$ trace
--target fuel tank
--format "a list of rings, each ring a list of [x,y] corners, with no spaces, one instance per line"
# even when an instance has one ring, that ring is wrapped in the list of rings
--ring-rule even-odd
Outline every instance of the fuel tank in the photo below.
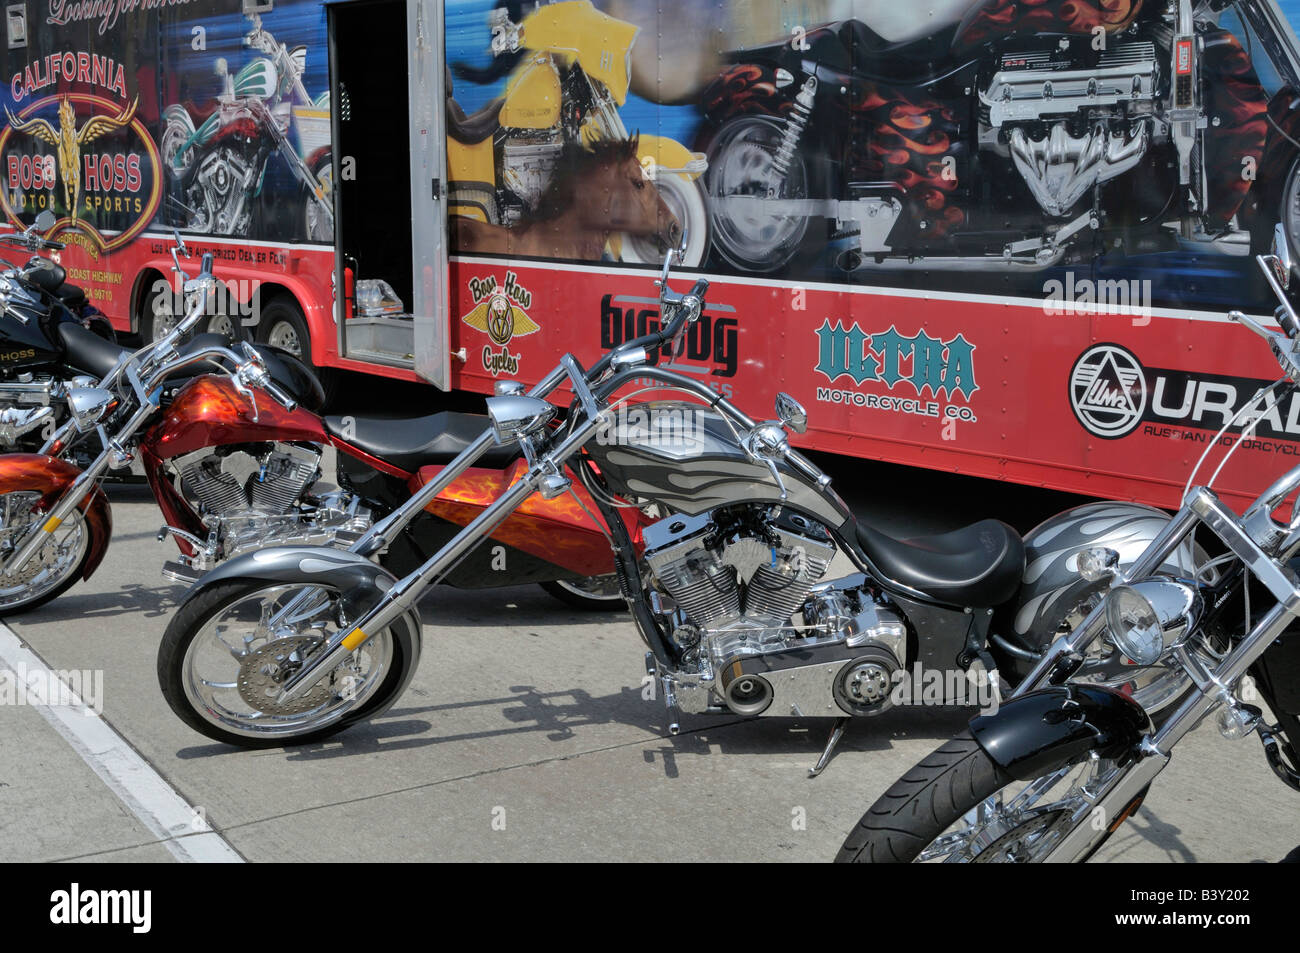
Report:
[[[263,392],[256,391],[256,420],[252,403],[236,391],[228,376],[204,375],[191,380],[175,397],[159,422],[152,426],[144,438],[150,452],[159,459],[169,459],[207,447],[265,441],[307,441],[324,444],[329,440],[319,416],[302,409],[287,410]]]
[[[659,401],[623,406],[586,446],[605,478],[619,495],[652,499],[678,512],[694,515],[728,504],[755,502],[785,503],[837,528],[853,515],[834,492],[817,488],[788,466],[777,464],[787,495],[783,502],[780,488],[766,464],[752,459],[742,447],[728,420],[696,403],[681,401]]]
[[[48,331],[52,330],[51,323],[61,319],[62,308],[57,308],[52,316],[48,307],[37,295],[13,282],[0,284],[0,291],[6,294],[6,305],[0,315],[0,377],[11,377],[19,373],[58,363],[62,350],[54,343]]]

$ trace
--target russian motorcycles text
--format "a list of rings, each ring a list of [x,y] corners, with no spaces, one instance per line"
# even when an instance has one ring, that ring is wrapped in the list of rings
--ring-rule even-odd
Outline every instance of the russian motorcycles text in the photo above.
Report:
[[[647,664],[672,712],[836,717],[831,740],[815,771],[822,770],[849,717],[873,715],[890,707],[894,675],[912,663],[989,672],[1000,666],[1013,673],[1017,662],[990,638],[998,609],[1015,616],[1024,562],[1023,540],[1005,524],[989,519],[950,533],[901,543],[855,520],[819,469],[789,446],[785,427],[801,433],[807,421],[797,401],[778,396],[778,421],[756,422],[702,383],[648,362],[654,348],[675,348],[702,311],[707,282],[701,279],[685,296],[668,288],[669,258],[661,279],[662,329],[622,344],[585,371],[570,354],[528,394],[518,383],[502,382],[488,402],[490,425],[438,474],[344,551],[310,547],[270,547],[240,556],[203,575],[167,628],[158,657],[159,682],[173,711],[193,728],[213,738],[243,746],[273,746],[319,739],[384,711],[401,693],[422,653],[417,599],[535,494],[548,501],[571,495],[608,534],[622,596],[648,649]],[[519,445],[527,470],[496,490],[470,523],[399,578],[372,559],[393,546],[410,523],[494,446]],[[846,554],[859,571],[843,579],[823,579],[837,551]],[[575,396],[566,415],[543,399],[566,382]],[[1129,521],[1146,519],[1153,534],[1163,525],[1147,508],[1116,506]],[[648,387],[653,393],[678,392],[688,400],[635,400]],[[1108,540],[1106,525],[1076,533]],[[1079,528],[1100,523],[1083,515]]]
[[[1045,651],[1011,698],[918,764],[874,803],[846,839],[837,859],[848,862],[1077,862],[1089,859],[1140,805],[1182,738],[1211,715],[1225,738],[1260,737],[1269,767],[1288,786],[1300,792],[1300,623],[1300,586],[1295,557],[1300,551],[1300,511],[1293,502],[1300,480],[1300,466],[1285,473],[1239,516],[1206,485],[1193,487],[1194,470],[1181,509],[1125,568],[1115,550],[1103,545],[1077,552],[1077,572],[1106,590],[1090,612]],[[1284,376],[1255,395],[1219,432],[1240,426],[1243,436],[1227,451],[1214,477],[1266,413],[1300,387],[1300,320],[1285,293],[1293,272],[1284,226],[1277,226],[1274,254],[1256,256],[1281,304],[1276,314],[1282,332],[1269,331],[1238,311],[1230,315],[1266,339]],[[1120,654],[1148,691],[1114,690],[1087,677],[1088,661],[1098,654]],[[1199,532],[1216,553],[1187,574],[1162,572],[1161,564]],[[1167,690],[1154,694],[1142,673],[1154,673]],[[1268,725],[1263,705],[1278,721]],[[1216,438],[1195,468],[1204,465]]]
[[[931,267],[974,270],[1034,270],[1108,254],[1132,255],[1183,248],[1238,254],[1264,249],[1280,211],[1293,238],[1300,237],[1300,207],[1284,198],[1298,188],[1295,102],[1300,70],[1288,26],[1268,0],[1069,2],[1021,3],[986,0],[968,8],[951,3],[952,23],[922,18],[902,39],[888,40],[859,19],[798,31],[789,42],[739,51],[700,100],[705,122],[696,146],[703,150],[714,257],[746,272],[778,271],[800,254],[821,254],[831,269]]]

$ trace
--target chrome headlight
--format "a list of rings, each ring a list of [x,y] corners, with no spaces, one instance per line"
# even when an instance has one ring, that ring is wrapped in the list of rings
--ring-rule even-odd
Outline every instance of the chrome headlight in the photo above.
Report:
[[[1121,652],[1138,665],[1153,665],[1165,652],[1179,643],[1194,629],[1203,609],[1203,601],[1193,586],[1168,578],[1154,577],[1131,584],[1114,587],[1106,596],[1106,619],[1110,638]]]

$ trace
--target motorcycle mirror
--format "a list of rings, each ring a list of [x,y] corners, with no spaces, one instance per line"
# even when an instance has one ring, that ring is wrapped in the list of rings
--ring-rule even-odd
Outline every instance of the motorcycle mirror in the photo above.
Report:
[[[1284,226],[1279,222],[1275,227],[1269,263],[1273,268],[1280,284],[1284,290],[1288,288],[1293,267],[1293,263],[1290,251],[1289,243]]]
[[[33,222],[32,229],[36,231],[43,232],[47,231],[53,227],[57,220],[53,212],[47,209],[38,214]]]
[[[173,228],[173,234],[176,245],[176,251],[181,255],[187,258],[192,257],[192,253],[186,245],[178,229]]]
[[[796,400],[785,392],[779,392],[774,403],[777,416],[787,428],[796,433],[801,434],[806,433],[807,423],[807,413],[803,406]]]

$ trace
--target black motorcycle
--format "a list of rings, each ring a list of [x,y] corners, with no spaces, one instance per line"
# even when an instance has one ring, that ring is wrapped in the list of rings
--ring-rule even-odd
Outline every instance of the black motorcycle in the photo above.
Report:
[[[1260,737],[1269,766],[1286,785],[1300,792],[1300,575],[1300,506],[1283,522],[1276,516],[1300,486],[1300,466],[1279,477],[1240,517],[1223,504],[1208,486],[1189,487],[1180,510],[1130,567],[1121,570],[1116,552],[1101,546],[1079,554],[1079,575],[1107,581],[1108,591],[1079,626],[1053,642],[1011,698],[993,714],[975,717],[968,728],[906,773],[865,814],[839,850],[839,862],[1085,862],[1140,805],[1180,739],[1211,714],[1225,738]],[[1281,305],[1275,314],[1282,333],[1269,331],[1238,311],[1229,315],[1268,341],[1284,376],[1249,400],[1208,446],[1196,470],[1231,427],[1243,430],[1227,454],[1244,444],[1259,418],[1251,413],[1263,399],[1266,413],[1300,388],[1300,318],[1285,293],[1293,272],[1284,229],[1278,225],[1273,254],[1256,256]],[[1159,718],[1130,694],[1088,679],[1087,659],[1103,646],[1124,655],[1132,671],[1161,672],[1166,703]],[[1199,531],[1214,540],[1218,552],[1185,578],[1160,571],[1164,560]],[[1259,700],[1278,721],[1269,726]]]
[[[83,289],[67,281],[67,272],[57,261],[35,254],[20,266],[0,256],[0,315],[0,450],[36,450],[67,417],[66,390],[69,385],[85,385],[96,383],[116,362],[121,351],[109,320],[90,303]],[[65,244],[41,236],[54,225],[54,214],[46,210],[23,232],[0,236],[0,243],[36,252],[61,250]]]

